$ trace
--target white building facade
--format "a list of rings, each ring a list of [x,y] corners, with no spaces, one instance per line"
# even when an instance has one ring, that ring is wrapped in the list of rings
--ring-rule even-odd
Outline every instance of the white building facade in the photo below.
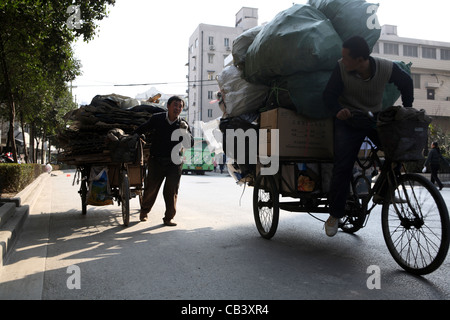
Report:
[[[412,62],[411,72],[414,83],[414,97],[415,95],[414,107],[418,109],[424,109],[433,119],[433,123],[439,126],[446,132],[450,132],[450,43],[398,37],[397,32],[397,27],[392,25],[384,25],[382,28],[382,33],[379,40],[376,44],[373,51],[373,56],[378,56],[386,59],[408,63]],[[396,103],[401,105],[401,99]]]
[[[197,120],[207,122],[222,116],[222,114],[217,102],[213,102],[216,98],[216,92],[219,90],[217,82],[217,77],[222,71],[224,67],[224,61],[232,52],[232,45],[234,40],[243,32],[258,25],[258,9],[245,7],[236,14],[236,23],[235,27],[228,27],[204,24],[200,24],[191,36],[189,40],[188,59],[188,73],[187,77],[188,81],[188,102],[187,119],[190,125],[194,125],[194,136],[201,136],[200,128],[194,124]]]

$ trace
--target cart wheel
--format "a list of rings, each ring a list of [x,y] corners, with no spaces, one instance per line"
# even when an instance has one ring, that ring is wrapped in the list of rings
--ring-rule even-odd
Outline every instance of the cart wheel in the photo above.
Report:
[[[129,217],[130,209],[129,205],[130,195],[130,188],[128,174],[126,170],[121,170],[120,194],[122,209],[122,215],[124,226],[128,226],[129,222]]]
[[[267,176],[259,175],[256,180],[254,187],[253,200],[253,209],[256,226],[261,236],[266,239],[272,238],[275,234],[278,226],[279,218],[279,196],[277,187],[273,176]]]
[[[86,179],[82,179],[81,184],[80,193],[82,205],[82,215],[86,215],[87,213],[87,181]]]

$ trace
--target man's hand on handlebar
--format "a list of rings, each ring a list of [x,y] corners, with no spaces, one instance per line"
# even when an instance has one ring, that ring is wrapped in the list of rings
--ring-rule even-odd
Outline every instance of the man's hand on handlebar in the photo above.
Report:
[[[369,112],[355,110],[351,111],[347,108],[343,108],[336,114],[336,118],[340,120],[348,120],[348,119],[353,117],[360,118],[370,118],[370,119],[374,118],[374,116],[372,112],[368,111]]]
[[[349,119],[352,115],[349,109],[347,108],[343,108],[336,114],[336,118],[340,120],[345,120]]]

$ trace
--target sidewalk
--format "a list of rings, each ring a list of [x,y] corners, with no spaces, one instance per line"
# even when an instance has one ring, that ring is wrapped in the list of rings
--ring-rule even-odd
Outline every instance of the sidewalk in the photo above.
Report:
[[[9,244],[5,259],[8,263],[4,265],[0,265],[0,299],[17,300],[15,299],[37,300],[41,300],[44,273],[45,269],[45,261],[47,254],[46,245],[48,241],[50,214],[44,214],[50,210],[43,210],[45,206],[50,206],[51,192],[50,184],[51,175],[47,173],[43,173],[32,183],[13,198],[20,198],[21,207],[28,207],[29,211],[25,218],[21,226],[13,227],[17,229],[13,243]],[[21,247],[27,250],[17,251],[15,248],[18,242],[21,242]],[[18,281],[16,280],[27,278],[27,281]],[[17,284],[22,286],[18,291]],[[12,265],[14,266],[14,270],[10,270]]]

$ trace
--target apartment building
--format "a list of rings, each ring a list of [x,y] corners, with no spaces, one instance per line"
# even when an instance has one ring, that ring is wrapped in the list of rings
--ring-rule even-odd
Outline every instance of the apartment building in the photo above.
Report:
[[[233,41],[243,32],[258,25],[258,9],[246,7],[243,7],[236,15],[236,23],[234,27],[221,26],[204,24],[199,24],[189,40],[188,59],[188,73],[187,77],[188,81],[188,100],[187,119],[190,124],[194,126],[194,136],[201,136],[200,128],[194,125],[196,121],[202,121],[207,122],[223,115],[219,108],[217,103],[210,103],[216,99],[216,94],[218,87],[216,78],[220,74],[224,67],[224,60],[231,54]]]
[[[397,26],[391,25],[383,25],[380,38],[373,50],[373,56],[377,56],[396,61],[403,61],[406,63],[412,63],[411,70],[414,86],[414,92],[415,98],[414,107],[418,109],[425,109],[427,113],[433,118],[433,123],[439,126],[446,132],[450,132],[450,43],[409,38],[404,38],[397,35]],[[396,103],[401,104],[401,99]]]

